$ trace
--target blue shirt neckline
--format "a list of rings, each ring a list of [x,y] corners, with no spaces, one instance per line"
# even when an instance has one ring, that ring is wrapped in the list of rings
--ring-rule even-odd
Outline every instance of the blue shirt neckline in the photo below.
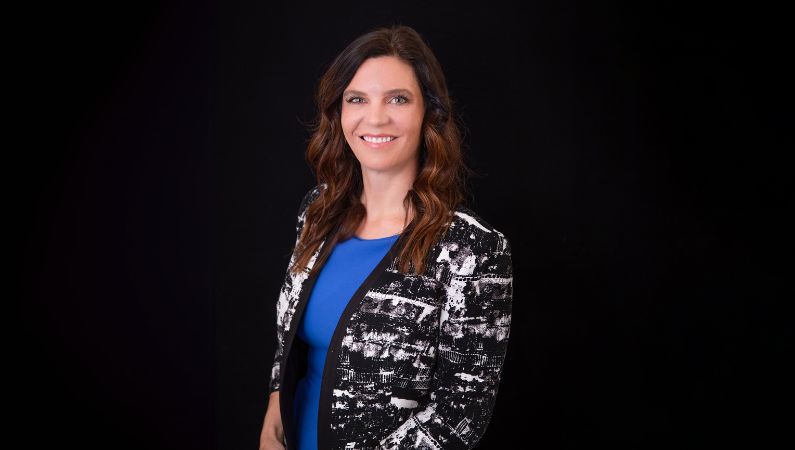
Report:
[[[352,240],[353,239],[360,241],[368,242],[373,241],[378,241],[395,238],[396,237],[400,235],[400,233],[398,233],[393,235],[380,238],[368,239],[361,238],[355,235],[352,236]]]

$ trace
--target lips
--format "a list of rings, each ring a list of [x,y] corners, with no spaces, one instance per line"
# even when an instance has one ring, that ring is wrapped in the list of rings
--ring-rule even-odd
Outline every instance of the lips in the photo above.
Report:
[[[396,136],[385,134],[365,134],[359,136],[365,146],[372,148],[380,148],[388,146],[392,143],[397,140],[398,137]]]
[[[374,145],[381,145],[389,143],[398,138],[392,135],[382,134],[366,134],[359,136],[362,140],[369,144]]]

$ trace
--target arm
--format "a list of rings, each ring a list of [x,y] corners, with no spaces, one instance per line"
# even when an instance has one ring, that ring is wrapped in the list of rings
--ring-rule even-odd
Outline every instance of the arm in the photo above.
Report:
[[[292,278],[289,272],[289,268],[293,263],[296,256],[295,252],[304,223],[306,211],[310,203],[317,198],[321,190],[321,185],[316,185],[305,194],[300,204],[297,215],[296,236],[292,252],[286,273],[280,291],[277,307],[276,319],[277,345],[274,354],[272,367],[270,375],[269,392],[272,393],[279,390],[280,366],[280,362],[283,350],[283,334],[284,326],[280,323],[281,315],[279,309],[280,304],[286,306],[285,297],[291,288],[292,282]]]
[[[270,394],[269,401],[261,432],[259,447],[260,450],[284,450],[284,434],[280,411],[279,398],[280,394],[279,391],[275,391]]]
[[[380,441],[378,449],[391,450],[419,448],[447,449],[471,449],[483,435],[490,420],[495,402],[510,331],[512,300],[512,274],[511,251],[507,240],[495,229],[495,240],[488,248],[492,249],[482,255],[475,255],[475,266],[466,268],[466,272],[453,275],[446,289],[446,303],[441,313],[437,359],[429,401],[424,407],[419,409],[393,432]]]
[[[304,196],[299,207],[296,228],[296,237],[286,274],[280,292],[280,297],[277,306],[277,322],[276,326],[277,336],[277,344],[270,376],[269,387],[269,401],[260,436],[260,450],[277,450],[284,449],[284,434],[279,402],[280,396],[280,367],[283,350],[284,327],[280,322],[281,316],[279,309],[279,305],[284,303],[287,293],[291,287],[292,279],[289,272],[289,268],[294,262],[296,249],[304,223],[306,210],[309,204],[316,199],[319,192],[320,186],[315,186]]]

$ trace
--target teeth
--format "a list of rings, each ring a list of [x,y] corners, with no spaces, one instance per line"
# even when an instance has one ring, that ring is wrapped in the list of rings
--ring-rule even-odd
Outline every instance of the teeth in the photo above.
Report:
[[[374,143],[381,143],[390,141],[396,138],[392,137],[377,137],[363,136],[363,139],[369,142]]]

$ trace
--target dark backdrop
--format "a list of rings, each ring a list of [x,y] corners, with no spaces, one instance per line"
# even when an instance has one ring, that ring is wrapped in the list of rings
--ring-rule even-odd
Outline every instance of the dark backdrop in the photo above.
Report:
[[[791,391],[783,368],[791,356],[790,329],[775,307],[793,292],[785,277],[792,252],[783,213],[791,202],[791,176],[780,155],[792,146],[790,105],[783,14],[777,11],[668,2],[598,2],[536,1],[472,5],[413,2],[305,5],[300,2],[172,2],[61,5],[29,13],[18,69],[30,86],[17,113],[34,125],[9,169],[22,180],[9,191],[20,214],[26,336],[11,348],[19,377],[9,386],[23,437],[41,447],[68,443],[97,448],[254,449],[267,403],[267,387],[275,341],[275,303],[291,249],[298,201],[315,182],[303,159],[315,83],[331,59],[354,38],[375,26],[402,23],[417,28],[438,55],[466,130],[467,162],[480,175],[472,180],[473,209],[510,238],[514,265],[514,319],[505,371],[492,421],[479,447],[584,448],[605,444],[617,448],[704,448],[770,439],[791,421],[775,412]]]

